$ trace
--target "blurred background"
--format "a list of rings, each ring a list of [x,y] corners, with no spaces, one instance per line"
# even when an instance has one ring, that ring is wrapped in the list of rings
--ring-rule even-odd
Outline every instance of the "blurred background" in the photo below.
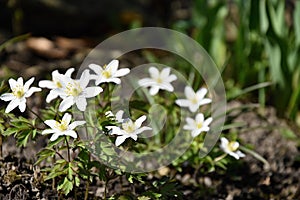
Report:
[[[257,86],[258,90],[250,95],[243,96],[242,100],[254,102],[258,102],[261,106],[270,105],[275,107],[277,115],[299,126],[300,122],[300,115],[299,111],[300,103],[300,56],[299,52],[300,42],[300,1],[294,0],[209,0],[135,0],[129,1],[113,0],[88,0],[84,1],[78,0],[0,0],[0,61],[1,67],[0,74],[2,78],[14,71],[34,75],[45,71],[46,66],[48,71],[57,66],[66,67],[79,65],[89,50],[108,37],[116,33],[136,27],[153,26],[170,28],[185,33],[200,43],[211,55],[222,73],[227,90],[229,99],[234,97],[246,87]]]

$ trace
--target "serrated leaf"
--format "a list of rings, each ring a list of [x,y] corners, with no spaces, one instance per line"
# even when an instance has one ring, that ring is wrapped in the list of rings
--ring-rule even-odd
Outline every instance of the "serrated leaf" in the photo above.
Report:
[[[57,188],[58,190],[62,190],[65,195],[68,195],[73,188],[73,182],[67,179],[69,178],[65,177],[63,182],[61,184],[60,182]]]

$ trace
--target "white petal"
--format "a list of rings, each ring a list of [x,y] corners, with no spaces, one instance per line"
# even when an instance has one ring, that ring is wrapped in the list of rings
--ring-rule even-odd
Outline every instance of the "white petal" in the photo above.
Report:
[[[56,131],[52,129],[45,129],[47,130],[43,130],[41,134],[43,135],[48,134],[55,133]]]
[[[150,67],[149,69],[150,77],[154,79],[158,78],[160,74],[159,70],[155,67]]]
[[[65,113],[62,119],[62,121],[66,123],[68,126],[69,124],[70,123],[72,118],[71,114],[67,113]]]
[[[24,89],[26,92],[34,81],[35,78],[33,77],[27,81],[24,86]]]
[[[207,126],[211,124],[210,123],[214,120],[212,119],[214,118],[210,117],[208,118],[203,122],[203,126]]]
[[[58,91],[54,89],[52,90],[51,90],[47,96],[46,101],[48,103],[50,103],[53,99],[57,98],[59,94],[57,94],[59,93],[55,91]]]
[[[200,113],[196,115],[196,120],[194,120],[198,123],[203,123],[204,121],[204,115],[201,113]]]
[[[100,87],[89,87],[85,89],[85,97],[88,98],[94,97],[96,96],[104,90]]]
[[[144,115],[140,117],[135,121],[135,125],[137,129],[138,128],[141,127],[142,123],[146,120],[146,116]]]
[[[147,78],[145,78],[140,80],[139,79],[138,84],[143,87],[148,87],[153,85],[156,84],[156,80],[155,82],[153,79]]]
[[[207,93],[207,89],[206,88],[202,88],[200,89],[196,92],[197,98],[198,99],[203,99],[204,97]]]
[[[187,117],[186,120],[187,124],[191,126],[194,126],[196,122],[195,121],[195,120],[189,117]]]
[[[39,92],[43,90],[40,88],[35,87],[31,87],[27,92],[26,91],[24,96],[26,97],[26,98],[31,96],[34,92]]]
[[[165,79],[169,77],[170,71],[171,70],[168,66],[167,68],[165,68],[161,71],[160,76],[162,79]]]
[[[118,136],[116,139],[115,144],[117,146],[121,145],[127,138],[129,136],[123,135],[122,136]]]
[[[130,137],[134,140],[136,141],[137,139],[137,135],[135,134],[131,134]]]
[[[245,157],[246,155],[240,151],[238,151],[240,150],[236,151],[237,155],[240,157]]]
[[[55,133],[51,136],[50,141],[54,141],[57,140],[58,137],[62,135],[58,133]]]
[[[121,82],[122,81],[118,78],[110,78],[108,79],[104,78],[100,81],[101,83],[106,82],[112,82],[116,84],[120,84]]]
[[[173,74],[168,77],[166,79],[167,82],[171,82],[177,80],[177,76]]]
[[[76,139],[77,137],[77,133],[76,132],[72,130],[67,130],[69,131],[65,131],[64,134],[64,135],[69,136],[70,136]]]
[[[123,122],[123,118],[122,117],[124,113],[124,112],[125,111],[121,110],[117,112],[115,116],[117,121],[119,122]]]
[[[202,132],[207,132],[211,129],[207,126],[203,127],[200,129]]]
[[[18,84],[23,86],[23,78],[21,77],[20,76],[17,80],[17,82]]]
[[[193,130],[191,133],[192,137],[197,137],[201,132],[201,130],[197,129],[199,130]]]
[[[24,98],[22,98],[19,103],[19,107],[18,105],[20,111],[23,112],[25,111],[26,107],[26,99]]]
[[[174,90],[173,86],[169,83],[165,82],[164,83],[163,82],[161,86],[163,87],[161,88],[170,92],[173,92]]]
[[[199,102],[199,106],[207,104],[212,102],[212,100],[207,98],[204,99],[203,99]]]
[[[39,81],[39,87],[44,88],[53,89],[57,88],[54,82],[53,81],[45,80],[41,80],[43,81]]]
[[[90,64],[89,67],[91,69],[97,74],[101,74],[102,70],[103,71],[102,67],[98,66],[100,65],[94,64]]]
[[[185,95],[187,98],[188,99],[193,99],[195,96],[196,95],[194,91],[190,86],[186,86],[184,91]]]
[[[239,159],[239,155],[237,153],[233,152],[228,152],[228,154],[238,160]]]
[[[70,77],[71,77],[72,73],[76,70],[73,68],[71,68],[67,70],[65,74],[65,76]]]
[[[220,139],[222,144],[228,145],[229,141],[224,137],[221,137]]]
[[[17,81],[11,78],[10,77],[9,81],[8,81],[11,89],[16,87],[17,83]]]
[[[186,99],[179,99],[174,102],[181,107],[188,107],[190,105],[190,101]]]
[[[64,112],[65,111],[72,106],[75,102],[74,103],[74,98],[72,96],[68,96],[70,97],[66,97],[60,104],[59,109],[60,112]]]
[[[6,94],[2,94],[0,97],[1,100],[6,101],[10,101],[16,98],[12,93],[4,93]]]
[[[77,98],[75,102],[77,107],[80,111],[85,111],[85,110],[87,106],[87,102],[85,98],[84,97],[80,97],[78,98]]]
[[[73,130],[74,129],[78,126],[83,125],[87,122],[84,121],[75,121],[69,125],[69,129]]]
[[[191,103],[190,101],[189,110],[192,112],[196,112],[198,110],[199,106],[198,104],[191,104]]]
[[[191,126],[186,124],[186,125],[183,126],[183,129],[186,130],[194,130],[194,127]]]
[[[113,75],[117,70],[119,65],[119,61],[117,60],[112,60],[106,67],[106,69],[111,71]]]
[[[58,122],[54,120],[47,120],[43,122],[51,128],[51,129],[55,129],[55,127]]]
[[[123,135],[128,133],[124,133],[119,127],[113,126],[114,127],[110,127],[112,128],[111,133],[112,135],[116,134],[117,135]]]
[[[152,130],[152,128],[145,126],[143,127],[142,127],[138,129],[134,132],[136,135],[148,130]]]
[[[130,74],[130,69],[128,68],[124,68],[120,69],[117,71],[116,72],[113,76],[115,77],[119,77],[127,75],[129,72]]]
[[[151,87],[149,93],[150,91],[150,95],[152,95],[152,96],[157,94],[158,93],[160,88],[157,86],[153,86]]]
[[[10,102],[6,108],[5,113],[8,113],[14,109],[19,105],[19,99],[16,98],[14,99]]]
[[[89,70],[84,70],[81,75],[79,82],[80,85],[82,89],[86,88],[90,80],[90,75]]]

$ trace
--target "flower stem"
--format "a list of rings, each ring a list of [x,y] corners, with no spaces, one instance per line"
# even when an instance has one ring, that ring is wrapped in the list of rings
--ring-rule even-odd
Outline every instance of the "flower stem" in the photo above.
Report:
[[[69,162],[71,161],[70,156],[70,150],[68,141],[66,136],[64,136],[67,147],[68,163]]]
[[[89,184],[90,184],[88,179],[87,181],[85,193],[84,200],[88,200]]]
[[[41,121],[44,123],[44,120],[35,112],[30,108],[28,106],[28,110],[33,114]]]
[[[227,154],[222,154],[222,155],[215,158],[214,161],[215,162],[217,162],[221,160],[227,156]]]

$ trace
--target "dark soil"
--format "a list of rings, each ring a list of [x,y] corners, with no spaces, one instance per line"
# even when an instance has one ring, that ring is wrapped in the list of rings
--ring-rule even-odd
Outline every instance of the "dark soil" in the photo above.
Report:
[[[271,166],[267,167],[261,162],[249,154],[244,158],[229,166],[227,173],[216,172],[205,174],[198,173],[196,177],[193,177],[194,172],[188,169],[175,176],[179,184],[179,189],[187,199],[224,199],[228,200],[235,199],[300,199],[300,168],[299,131],[284,120],[278,118],[273,108],[255,109],[233,114],[236,121],[246,122],[246,127],[237,129],[242,143],[250,145],[254,151],[266,159]],[[64,68],[73,66],[78,67],[90,49],[96,43],[83,39],[72,40],[65,38],[49,40],[51,49],[41,49],[40,41],[36,40],[31,44],[27,42],[20,42],[7,48],[1,56],[0,78],[5,78],[9,77],[8,71],[25,77],[34,76],[38,77],[53,70],[57,66]],[[3,146],[3,157],[0,161],[0,199],[58,199],[58,193],[52,189],[52,182],[42,182],[43,178],[40,167],[32,165],[36,158],[36,154],[46,142],[42,136],[28,145],[26,149],[16,148],[14,139],[10,137],[5,140]],[[121,188],[119,179],[110,181],[109,194],[120,193],[126,193],[126,191],[133,191],[137,193],[145,189],[137,185],[130,185],[125,179]],[[104,190],[102,182],[95,182],[90,189],[90,199],[101,199]],[[77,191],[79,195],[78,199],[83,199],[85,185],[81,185]],[[161,172],[155,172],[148,178],[152,180],[160,177]],[[37,110],[37,106],[41,104],[38,98],[32,102],[33,109]],[[240,102],[229,103],[229,107],[240,106]],[[288,130],[293,130],[297,136],[290,135]],[[172,174],[172,169],[168,171],[167,175]],[[52,52],[53,47],[58,51]]]

